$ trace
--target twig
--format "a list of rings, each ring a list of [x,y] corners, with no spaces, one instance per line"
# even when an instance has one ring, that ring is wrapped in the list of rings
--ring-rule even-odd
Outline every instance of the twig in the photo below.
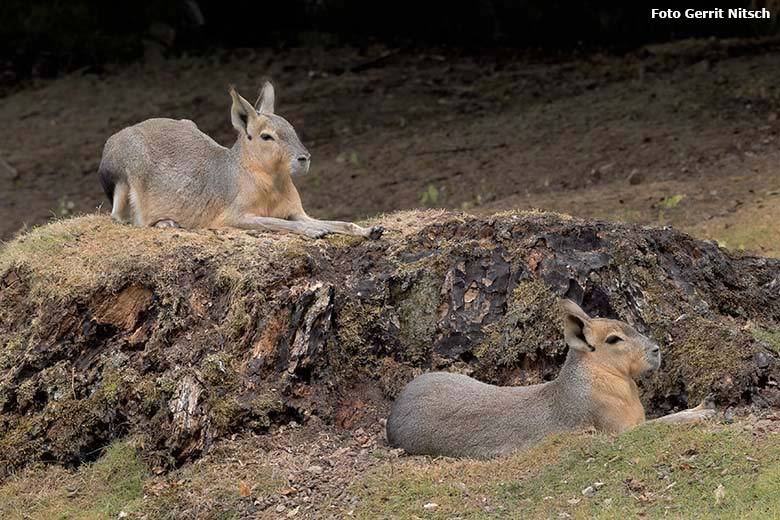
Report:
[[[388,50],[382,53],[377,57],[363,62],[359,64],[349,68],[349,71],[355,73],[361,72],[369,69],[379,67],[383,65],[389,58],[399,53],[400,49],[391,49],[393,50]]]
[[[499,144],[487,146],[458,147],[430,150],[415,153],[414,156],[429,155],[434,154],[455,153],[459,153],[478,150],[486,150],[503,148],[507,147],[507,143],[499,143]]]

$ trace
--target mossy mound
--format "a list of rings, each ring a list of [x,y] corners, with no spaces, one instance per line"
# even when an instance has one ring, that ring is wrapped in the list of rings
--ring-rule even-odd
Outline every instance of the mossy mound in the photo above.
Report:
[[[114,224],[105,216],[80,217],[37,228],[2,246],[0,258],[0,469],[3,473],[37,459],[76,463],[90,459],[112,440],[130,434],[141,436],[144,456],[163,467],[200,456],[217,438],[239,431],[266,432],[272,425],[314,417],[348,428],[379,419],[389,400],[412,375],[426,369],[458,370],[499,384],[524,384],[553,378],[566,350],[553,304],[559,296],[575,299],[591,314],[628,320],[663,345],[666,363],[657,374],[641,382],[644,399],[651,415],[696,401],[712,391],[720,403],[777,404],[778,349],[770,340],[780,318],[780,260],[737,256],[673,230],[584,221],[549,213],[503,213],[490,218],[431,211],[394,213],[381,219],[388,232],[379,242],[337,237],[314,241],[293,236],[205,230],[197,231],[140,229]]]

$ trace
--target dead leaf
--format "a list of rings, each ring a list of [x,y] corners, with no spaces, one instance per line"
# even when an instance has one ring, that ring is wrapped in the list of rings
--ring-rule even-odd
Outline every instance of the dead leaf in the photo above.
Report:
[[[643,482],[637,479],[630,478],[623,481],[628,489],[633,492],[641,492],[645,490],[645,486]]]
[[[249,486],[245,481],[241,480],[239,482],[239,495],[242,497],[246,497],[250,496],[251,492],[251,490]]]

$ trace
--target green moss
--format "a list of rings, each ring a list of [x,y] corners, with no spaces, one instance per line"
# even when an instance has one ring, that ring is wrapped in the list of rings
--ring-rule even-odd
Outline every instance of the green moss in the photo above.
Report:
[[[670,382],[684,381],[692,403],[698,403],[710,392],[745,373],[750,371],[751,353],[747,346],[748,341],[738,331],[699,316],[680,322],[674,343],[665,349],[666,380]]]
[[[26,348],[26,344],[25,335],[20,332],[9,338],[4,338],[0,335],[0,342],[3,346],[0,350],[0,370],[6,370],[15,366],[18,362],[20,357]]]
[[[118,390],[122,380],[118,371],[108,369],[104,369],[101,386],[100,387],[101,396],[109,403],[116,403]]]
[[[28,379],[19,385],[16,391],[17,402],[22,406],[29,406],[33,401],[36,393],[39,387],[37,379]]]
[[[345,356],[359,355],[365,346],[365,338],[369,329],[373,326],[380,315],[380,309],[373,305],[355,300],[350,300],[341,308],[336,318],[338,322],[336,329],[336,335]]]
[[[40,435],[41,429],[38,418],[30,417],[21,417],[15,419],[11,428],[3,433],[0,429],[0,476],[26,462],[35,460],[43,444],[43,440]],[[0,415],[0,426],[4,425],[3,417]]]
[[[751,327],[751,333],[756,340],[766,343],[772,351],[773,350],[778,355],[780,355],[780,329],[774,329],[758,327]]]
[[[200,377],[206,383],[213,385],[220,385],[232,380],[236,380],[236,375],[231,366],[230,357],[225,353],[209,354],[200,364]]]
[[[235,426],[238,422],[238,420],[245,412],[238,402],[234,395],[229,395],[213,400],[211,404],[211,412],[212,422],[218,432],[223,434],[227,432],[231,431],[231,426]]]
[[[423,271],[416,278],[408,282],[408,286],[404,288],[401,295],[393,295],[393,300],[397,302],[397,311],[400,327],[400,339],[404,347],[403,354],[405,360],[417,365],[421,363],[428,357],[433,341],[433,337],[436,327],[438,302],[439,304],[442,279],[427,271]]]
[[[235,341],[241,339],[248,331],[252,330],[256,316],[255,309],[265,303],[265,291],[261,282],[258,278],[245,274],[244,277],[232,283],[230,287],[228,311],[221,328],[226,337]]]
[[[144,378],[137,382],[134,389],[142,404],[142,409],[147,416],[151,416],[160,407],[161,394],[161,390],[155,382],[149,378]]]
[[[508,299],[506,313],[500,320],[486,327],[487,338],[475,349],[476,356],[487,365],[496,366],[516,364],[524,355],[534,355],[541,350],[549,355],[556,353],[558,345],[563,345],[556,298],[543,281],[535,279],[521,281]]]

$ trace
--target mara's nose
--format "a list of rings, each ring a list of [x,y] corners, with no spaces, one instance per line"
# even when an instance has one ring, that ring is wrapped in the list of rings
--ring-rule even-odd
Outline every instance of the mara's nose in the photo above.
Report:
[[[300,163],[305,163],[309,161],[310,159],[310,154],[307,154],[303,155],[299,155],[297,159]]]

